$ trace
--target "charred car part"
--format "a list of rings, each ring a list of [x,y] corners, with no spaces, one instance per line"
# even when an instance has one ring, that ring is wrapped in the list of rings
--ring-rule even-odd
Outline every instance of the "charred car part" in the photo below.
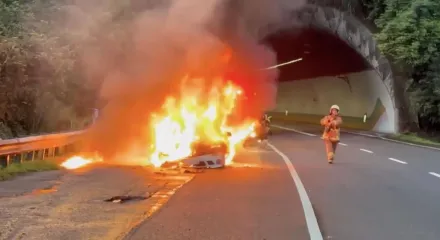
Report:
[[[161,168],[175,169],[178,168],[223,168],[225,165],[225,157],[228,153],[228,149],[227,144],[223,142],[215,143],[204,143],[198,142],[193,145],[194,152],[193,152],[192,156],[178,161],[166,162],[161,165]]]
[[[244,140],[243,146],[248,146],[257,141],[260,141],[267,140],[268,136],[272,134],[271,132],[270,125],[270,120],[271,119],[266,116],[264,116],[261,120],[257,122],[255,126],[254,131],[249,137]]]

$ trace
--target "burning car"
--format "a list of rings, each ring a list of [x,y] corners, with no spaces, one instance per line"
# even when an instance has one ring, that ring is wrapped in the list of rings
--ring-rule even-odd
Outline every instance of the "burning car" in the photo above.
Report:
[[[241,88],[231,82],[218,78],[217,81],[212,81],[205,91],[202,86],[197,86],[198,79],[192,79],[188,78],[181,81],[189,85],[182,85],[182,93],[179,99],[173,97],[169,97],[163,106],[162,112],[157,112],[152,120],[153,140],[154,144],[153,151],[149,158],[150,162],[157,167],[162,166],[166,162],[187,162],[191,159],[205,159],[200,157],[206,155],[221,157],[215,159],[212,164],[206,160],[199,160],[200,166],[204,164],[207,166],[223,166],[231,163],[235,154],[237,146],[243,142],[254,130],[254,124],[255,120],[250,119],[239,121],[231,120],[231,116],[236,105],[237,99],[243,92]],[[192,163],[188,165],[198,166],[198,163]],[[197,88],[191,88],[195,84]]]
[[[245,146],[251,145],[254,142],[259,141],[266,140],[271,133],[270,124],[270,117],[265,114],[260,120],[256,122],[254,126],[254,130],[245,140],[243,144]]]

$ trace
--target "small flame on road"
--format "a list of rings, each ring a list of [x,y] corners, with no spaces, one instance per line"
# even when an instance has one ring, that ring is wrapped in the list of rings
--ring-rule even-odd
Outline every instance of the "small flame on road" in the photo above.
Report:
[[[60,166],[65,168],[68,169],[77,169],[85,166],[90,164],[95,161],[94,160],[83,158],[85,157],[77,156],[73,156],[62,163]]]

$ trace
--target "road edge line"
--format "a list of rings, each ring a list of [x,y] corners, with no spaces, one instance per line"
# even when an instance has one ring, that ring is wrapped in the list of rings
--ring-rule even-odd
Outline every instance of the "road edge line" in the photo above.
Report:
[[[341,129],[341,132],[350,134],[355,135],[367,137],[380,139],[386,141],[402,144],[410,146],[417,147],[434,150],[439,151],[440,151],[440,147],[435,147],[417,144],[393,139],[380,136],[371,134],[361,133],[343,129]],[[284,127],[279,125],[273,124],[271,125],[273,126],[282,129],[283,129],[295,132],[309,136],[318,136],[313,134],[300,131],[293,128]]]
[[[297,189],[302,205],[304,213],[309,234],[311,240],[323,240],[323,238],[317,219],[310,200],[308,196],[304,186],[298,174],[289,158],[282,152],[273,145],[268,142],[268,146],[280,156],[286,164],[288,169]]]
[[[317,135],[305,132],[300,131],[292,128],[289,128],[277,125],[272,125],[270,126],[274,126],[274,127],[286,130],[291,131],[305,135],[313,137],[316,137]]]
[[[440,148],[428,146],[418,144],[402,141],[397,140],[384,137],[375,135],[366,134],[349,131],[344,130],[343,132],[355,135],[367,137],[380,139],[386,141],[397,143],[410,146],[417,147],[434,150],[439,151],[440,151]]]

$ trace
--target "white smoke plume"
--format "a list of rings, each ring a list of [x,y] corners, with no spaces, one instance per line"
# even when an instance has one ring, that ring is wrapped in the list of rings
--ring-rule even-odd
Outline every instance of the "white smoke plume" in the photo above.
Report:
[[[185,72],[194,72],[201,75],[221,72],[223,67],[219,60],[227,48],[232,49],[233,55],[233,68],[243,74],[243,86],[245,90],[253,91],[257,97],[249,107],[248,114],[257,116],[275,104],[278,70],[262,71],[260,69],[276,64],[276,55],[271,49],[258,43],[260,34],[268,25],[279,24],[290,16],[292,11],[300,8],[305,4],[305,0],[200,0],[148,1],[134,0],[126,2],[79,0],[67,9],[68,27],[74,32],[78,32],[76,40],[83,50],[82,54],[86,73],[91,83],[101,87],[101,101],[105,103],[98,122],[91,130],[87,140],[87,146],[100,152],[106,160],[113,158],[120,153],[128,151],[136,144],[140,145],[147,144],[145,124],[152,113],[161,106],[166,96],[176,91],[181,77]],[[145,139],[143,143],[138,139]]]

